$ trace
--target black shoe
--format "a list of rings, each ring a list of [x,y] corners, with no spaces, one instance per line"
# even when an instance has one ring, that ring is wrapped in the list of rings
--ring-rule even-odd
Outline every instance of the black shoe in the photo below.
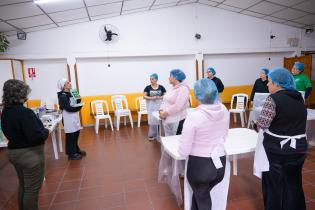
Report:
[[[82,158],[82,156],[78,153],[74,153],[76,154],[70,155],[68,156],[68,160],[81,160]]]
[[[88,154],[83,150],[81,150],[77,153],[80,154],[82,156],[86,156]]]

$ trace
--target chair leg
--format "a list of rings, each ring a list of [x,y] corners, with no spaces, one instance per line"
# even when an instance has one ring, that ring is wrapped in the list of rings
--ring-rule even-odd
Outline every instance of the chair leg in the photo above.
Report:
[[[138,127],[140,127],[141,119],[141,115],[142,114],[138,113]]]
[[[247,116],[246,111],[244,111],[244,115],[245,125],[247,122]]]
[[[241,126],[244,127],[244,113],[242,111],[240,114],[241,122]]]
[[[233,113],[234,117],[234,123],[236,123],[237,122],[236,113]]]
[[[113,126],[113,124],[111,118],[108,118],[108,120],[109,120],[112,131],[114,131]]]
[[[124,116],[124,126],[126,126],[126,116]]]
[[[105,117],[104,121],[105,119],[105,128],[106,130],[108,125],[107,124],[107,119]]]
[[[95,119],[95,130],[96,134],[98,134],[99,128],[99,119]]]
[[[132,129],[133,127],[133,122],[131,113],[129,113],[129,118]]]
[[[120,122],[120,116],[118,114],[116,122],[117,124],[117,128],[116,126],[117,132],[119,130]]]

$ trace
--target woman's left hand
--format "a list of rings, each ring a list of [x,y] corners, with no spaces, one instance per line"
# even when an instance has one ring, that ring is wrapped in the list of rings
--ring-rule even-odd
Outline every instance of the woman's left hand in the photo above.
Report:
[[[168,115],[167,112],[161,110],[159,113],[160,115],[161,120],[162,119],[166,119],[167,115]]]

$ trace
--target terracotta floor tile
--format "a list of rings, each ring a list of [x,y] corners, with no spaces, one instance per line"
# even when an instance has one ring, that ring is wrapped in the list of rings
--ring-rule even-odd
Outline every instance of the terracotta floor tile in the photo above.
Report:
[[[124,186],[125,192],[133,191],[138,190],[144,190],[145,186],[145,184],[144,180],[132,180],[124,182]]]
[[[60,153],[60,158],[55,161],[50,140],[45,144],[46,160],[46,179],[40,192],[39,202],[42,210],[48,210],[48,205],[52,202],[51,209],[74,210],[75,208],[88,210],[99,209],[126,210],[130,209],[179,210],[176,202],[167,185],[158,183],[157,179],[160,154],[160,143],[147,141],[147,135],[148,127],[144,124],[139,128],[121,127],[120,132],[101,129],[99,135],[95,134],[93,127],[89,127],[82,130],[79,141],[80,147],[88,153],[81,161],[69,161],[64,153]],[[238,162],[238,176],[231,175],[227,208],[229,210],[248,210],[252,209],[259,210],[262,206],[261,180],[252,175],[253,154],[240,155]],[[17,197],[18,181],[14,167],[8,161],[6,150],[0,149],[0,164],[5,163],[0,172],[0,210],[17,210]],[[315,194],[315,147],[309,147],[307,158],[303,170],[303,183],[308,209],[314,210]],[[231,123],[235,127],[240,127],[239,123]]]
[[[235,209],[242,210],[244,209],[249,210],[263,210],[263,200],[261,199],[238,199],[233,201],[233,205],[237,208]]]
[[[96,198],[91,198],[89,199],[79,200],[76,204],[76,205],[75,209],[78,210],[97,210],[101,209],[101,206],[98,199]]]
[[[78,190],[80,186],[81,180],[76,180],[74,181],[68,181],[62,182],[60,188],[59,187],[59,192],[61,191],[74,190]]]
[[[106,196],[99,198],[98,199],[99,202],[102,208],[111,208],[120,206],[124,206],[125,205],[124,194],[122,193],[120,194],[118,194]]]
[[[92,198],[101,197],[101,196],[103,193],[103,187],[94,187],[90,188],[86,188],[80,189],[78,199],[80,200],[84,199],[88,199]]]
[[[56,195],[55,199],[53,200],[53,204],[64,202],[76,201],[78,197],[78,190],[74,190],[72,191],[68,191],[58,192]]]
[[[61,203],[52,205],[50,209],[48,210],[74,210],[75,208],[76,203],[74,202],[64,202],[66,203]]]
[[[136,203],[147,202],[149,202],[149,198],[147,192],[143,190],[139,190],[141,191],[136,191],[126,192],[126,204],[128,205]]]
[[[47,194],[41,195],[39,196],[39,200],[38,202],[39,206],[49,206],[52,200],[55,195],[54,193],[52,194]]]
[[[153,210],[153,208],[152,204],[148,201],[142,201],[144,202],[137,203],[127,204],[126,206],[127,210]]]
[[[172,196],[172,194],[168,186],[166,185],[162,185],[164,186],[161,186],[149,188],[147,190],[151,200],[154,200],[163,198]]]

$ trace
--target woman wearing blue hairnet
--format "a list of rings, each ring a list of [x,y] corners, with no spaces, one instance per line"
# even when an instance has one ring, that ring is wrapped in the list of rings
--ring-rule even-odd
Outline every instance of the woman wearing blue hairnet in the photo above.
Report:
[[[269,160],[269,169],[262,173],[262,187],[265,210],[306,210],[305,201],[302,183],[302,168],[306,157],[307,147],[306,135],[305,134],[307,113],[302,96],[295,88],[295,84],[293,76],[287,69],[281,68],[274,68],[268,75],[269,78],[268,87],[270,94],[267,98],[257,122],[257,128],[264,130],[263,141],[263,147],[268,159],[266,164],[268,169],[268,162]]]
[[[189,106],[189,87],[184,81],[186,77],[185,73],[179,69],[175,69],[170,72],[169,82],[174,87],[164,95],[160,110],[160,118],[163,119],[163,124],[165,136],[176,135],[181,134],[183,124],[187,114],[187,109]]]
[[[295,62],[293,67],[291,71],[293,75],[296,85],[296,89],[299,91],[304,91],[305,93],[305,98],[306,100],[311,93],[312,89],[312,84],[308,76],[303,73],[304,71],[304,63],[300,62]]]
[[[144,92],[144,98],[146,99],[148,115],[148,122],[149,126],[148,139],[151,141],[157,138],[158,132],[158,127],[159,123],[158,120],[153,117],[152,114],[154,111],[158,111],[164,95],[166,91],[165,88],[157,83],[158,79],[158,75],[155,73],[150,75],[150,82],[151,84],[145,87]]]
[[[250,100],[251,101],[253,101],[255,93],[269,93],[268,87],[267,86],[268,80],[268,76],[269,70],[266,68],[262,68],[260,71],[260,75],[259,73],[260,78],[257,79],[254,84],[251,95]]]
[[[224,179],[226,161],[224,145],[228,133],[229,123],[229,113],[224,105],[219,101],[218,92],[215,83],[206,78],[195,82],[194,87],[194,93],[198,103],[197,109],[188,115],[184,124],[183,132],[181,137],[178,153],[185,157],[188,156],[187,171],[186,176],[193,192],[191,203],[191,210],[207,210],[211,209],[212,205],[210,194],[211,189]]]
[[[224,89],[224,86],[221,80],[217,77],[216,76],[216,72],[214,68],[212,67],[208,67],[207,71],[207,75],[208,79],[211,79],[215,84],[217,88],[219,93],[222,93]]]

